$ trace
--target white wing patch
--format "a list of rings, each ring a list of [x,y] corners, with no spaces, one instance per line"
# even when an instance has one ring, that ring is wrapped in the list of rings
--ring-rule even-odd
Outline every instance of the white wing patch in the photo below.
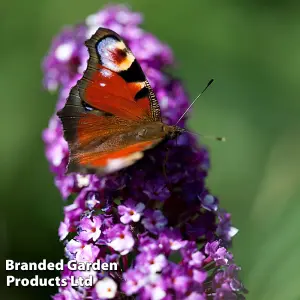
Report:
[[[109,173],[114,172],[129,166],[133,164],[136,161],[142,158],[143,156],[143,152],[136,152],[128,156],[114,159],[109,159],[108,158],[107,165],[105,168],[105,173]]]

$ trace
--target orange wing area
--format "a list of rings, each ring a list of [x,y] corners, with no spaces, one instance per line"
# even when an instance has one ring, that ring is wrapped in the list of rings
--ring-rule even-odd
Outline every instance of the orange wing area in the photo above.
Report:
[[[156,140],[149,141],[137,142],[133,144],[122,147],[122,145],[114,145],[113,148],[106,151],[99,151],[101,152],[94,151],[78,153],[74,156],[72,156],[68,167],[68,172],[78,171],[91,173],[106,174],[122,169],[131,165],[143,157],[143,151],[153,147],[163,139],[154,139]],[[114,144],[113,142],[110,144]]]
[[[86,147],[90,147],[94,144],[99,144],[104,141],[111,136],[120,133],[125,132],[129,127],[135,125],[130,122],[113,116],[100,116],[90,113],[82,113],[80,118],[77,124],[77,143],[78,149],[82,149]]]
[[[90,76],[90,80],[86,81],[84,91],[82,91],[82,95],[85,102],[95,108],[105,112],[110,113],[121,118],[132,120],[136,120],[148,118],[151,116],[151,111],[150,102],[148,98],[135,101],[134,97],[144,83],[127,83],[119,74],[99,65],[97,67],[98,70],[93,72]],[[85,81],[85,77],[81,80]]]

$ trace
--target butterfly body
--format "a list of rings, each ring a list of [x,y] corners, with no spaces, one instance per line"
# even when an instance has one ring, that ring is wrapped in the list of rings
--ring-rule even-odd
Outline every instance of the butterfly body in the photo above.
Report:
[[[63,124],[64,136],[68,143],[70,152],[68,168],[67,172],[92,173],[107,174],[128,166],[143,157],[143,152],[148,149],[167,139],[174,139],[184,131],[181,127],[166,125],[162,121],[159,105],[154,93],[140,66],[130,50],[119,36],[111,30],[100,28],[86,43],[90,55],[87,68],[82,77],[71,90],[65,106],[58,114]]]
[[[142,140],[150,140],[158,138],[165,139],[174,139],[183,132],[183,129],[179,127],[175,126],[170,126],[165,124],[161,122],[152,122],[150,123],[146,123],[141,126],[137,128],[137,130],[133,132],[135,140],[137,141]]]

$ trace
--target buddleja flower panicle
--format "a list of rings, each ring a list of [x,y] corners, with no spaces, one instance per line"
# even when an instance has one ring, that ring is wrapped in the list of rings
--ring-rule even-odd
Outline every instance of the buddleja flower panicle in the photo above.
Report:
[[[241,299],[245,291],[237,276],[239,269],[234,263],[232,254],[228,252],[227,247],[237,230],[231,225],[230,214],[220,209],[218,198],[212,195],[206,187],[206,177],[210,166],[209,155],[205,147],[199,145],[193,136],[185,133],[175,141],[170,141],[147,152],[144,158],[133,165],[114,174],[100,177],[95,175],[65,174],[68,158],[68,146],[63,137],[62,126],[55,113],[50,120],[48,128],[42,133],[46,148],[46,155],[55,178],[55,183],[64,199],[69,200],[64,209],[64,219],[59,226],[59,237],[65,244],[65,253],[68,260],[74,259],[80,262],[116,262],[119,267],[117,271],[105,272],[87,271],[89,272],[71,271],[66,266],[61,276],[69,282],[68,286],[59,288],[59,293],[53,296],[53,300],[86,299],[187,299],[191,300],[210,299]],[[180,81],[171,77],[164,69],[175,62],[170,48],[161,42],[153,35],[140,28],[143,19],[141,14],[130,11],[127,7],[118,5],[107,7],[95,14],[90,16],[81,24],[67,28],[53,40],[50,50],[43,63],[45,88],[51,91],[58,90],[58,99],[56,111],[63,107],[70,91],[86,68],[88,53],[84,43],[99,27],[109,28],[119,33],[124,39],[140,63],[156,94],[160,105],[164,121],[174,125],[189,104],[188,98]],[[91,287],[73,288],[70,283],[71,276],[80,277],[92,276],[95,284]],[[179,125],[185,126],[185,118]]]

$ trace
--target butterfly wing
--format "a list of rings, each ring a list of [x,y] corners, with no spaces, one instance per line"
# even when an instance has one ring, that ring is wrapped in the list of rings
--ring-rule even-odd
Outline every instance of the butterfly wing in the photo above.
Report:
[[[70,159],[67,172],[96,173],[109,173],[130,165],[143,156],[143,151],[154,146],[164,138],[161,132],[154,132],[146,137],[140,138],[139,133],[145,124],[161,122],[161,115],[157,100],[141,68],[130,50],[116,33],[107,29],[99,28],[95,34],[86,42],[90,55],[87,68],[82,77],[71,91],[64,108],[58,114],[63,124],[65,138],[69,144],[70,154]]]
[[[83,77],[78,83],[80,91],[80,97],[87,103],[93,107],[126,119],[135,120],[147,119],[153,121],[161,121],[161,115],[159,105],[154,93],[139,64],[128,47],[122,40],[120,36],[111,30],[99,28],[95,34],[85,43],[88,48],[89,54],[88,66]]]

